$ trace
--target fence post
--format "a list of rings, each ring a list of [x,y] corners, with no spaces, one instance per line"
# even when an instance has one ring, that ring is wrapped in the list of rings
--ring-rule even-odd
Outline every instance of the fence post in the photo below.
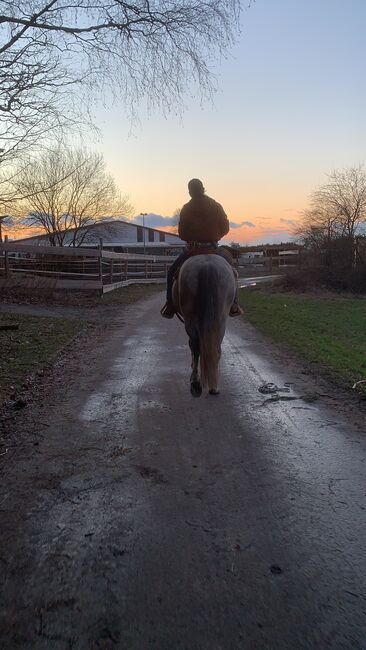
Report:
[[[110,282],[112,285],[113,281],[113,259],[111,259],[110,262]]]
[[[8,250],[5,250],[4,268],[5,270],[5,278],[9,278],[9,263]],[[4,243],[7,244],[8,242],[8,235],[5,235],[4,238]]]
[[[99,278],[101,282],[102,287],[101,287],[103,292],[103,260],[102,256],[103,246],[103,241],[101,237],[99,240],[99,259],[98,257],[99,263]]]

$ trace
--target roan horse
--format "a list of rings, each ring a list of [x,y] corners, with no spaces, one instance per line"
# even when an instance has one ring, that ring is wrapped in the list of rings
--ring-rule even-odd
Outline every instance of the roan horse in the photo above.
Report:
[[[221,344],[225,334],[226,321],[235,296],[236,282],[232,267],[224,258],[217,254],[201,254],[190,257],[182,266],[179,275],[173,286],[173,294],[175,307],[184,320],[185,328],[189,338],[189,344],[192,355],[192,371],[190,379],[190,389],[193,396],[198,397],[202,394],[202,388],[207,386],[211,395],[218,394],[218,386],[219,364],[221,353]],[[200,373],[198,368],[200,360]]]

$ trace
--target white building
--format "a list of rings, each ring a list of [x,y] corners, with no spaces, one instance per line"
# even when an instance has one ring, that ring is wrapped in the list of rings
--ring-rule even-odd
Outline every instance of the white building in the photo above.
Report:
[[[98,247],[101,239],[104,249],[120,252],[136,252],[154,254],[169,254],[173,255],[180,252],[185,247],[185,243],[176,234],[122,220],[112,220],[97,223],[93,225],[80,228],[78,232],[78,239],[82,247],[93,248]],[[20,243],[41,246],[50,246],[50,239],[48,235],[36,235],[16,241]],[[71,246],[74,236],[74,231],[70,230],[65,233],[64,246]]]

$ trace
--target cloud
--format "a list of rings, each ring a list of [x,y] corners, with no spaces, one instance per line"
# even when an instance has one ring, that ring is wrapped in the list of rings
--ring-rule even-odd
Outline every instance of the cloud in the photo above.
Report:
[[[144,218],[145,226],[155,228],[169,228],[177,226],[179,221],[179,215],[171,216],[164,216],[152,213],[148,213]],[[230,229],[238,229],[244,227],[251,228],[255,228],[255,224],[249,221],[244,221],[240,223],[230,222]],[[136,215],[130,222],[135,223],[141,225],[143,224],[143,219],[142,215]]]
[[[270,244],[289,243],[295,241],[293,235],[289,232],[284,230],[282,231],[276,231],[274,230],[272,231],[269,230],[264,232],[261,236],[251,241],[251,244],[256,245],[266,244]]]
[[[280,218],[280,222],[287,225],[295,225],[298,223],[294,220],[290,219]]]
[[[256,225],[249,221],[244,221],[240,223],[230,222],[230,227],[231,229],[235,229],[240,228],[244,226],[251,228],[254,228],[255,226]]]
[[[148,213],[144,218],[140,215],[135,216],[132,220],[132,223],[141,224],[145,223],[145,226],[155,228],[169,227],[176,226],[179,220],[179,216],[166,217],[152,213]]]
[[[294,240],[293,232],[292,234],[288,227],[282,226],[277,227],[275,226],[268,227],[270,226],[258,226],[250,230],[244,227],[241,229],[234,231],[223,239],[228,242],[234,239],[240,243],[247,245],[271,243],[278,243],[292,241]]]

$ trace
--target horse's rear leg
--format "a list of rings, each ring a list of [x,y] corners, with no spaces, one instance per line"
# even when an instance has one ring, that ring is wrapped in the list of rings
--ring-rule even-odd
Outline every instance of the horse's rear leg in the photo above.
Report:
[[[214,373],[214,377],[211,378],[211,382],[209,384],[209,394],[212,395],[218,395],[220,391],[219,392],[218,383],[218,377],[219,371],[218,373],[219,362],[221,355],[221,345],[218,346],[216,372]]]
[[[192,355],[192,371],[190,379],[190,386],[191,394],[196,397],[200,396],[202,392],[202,388],[199,377],[198,370],[199,357],[200,351],[198,338],[194,337],[190,337],[189,342],[190,347]]]

